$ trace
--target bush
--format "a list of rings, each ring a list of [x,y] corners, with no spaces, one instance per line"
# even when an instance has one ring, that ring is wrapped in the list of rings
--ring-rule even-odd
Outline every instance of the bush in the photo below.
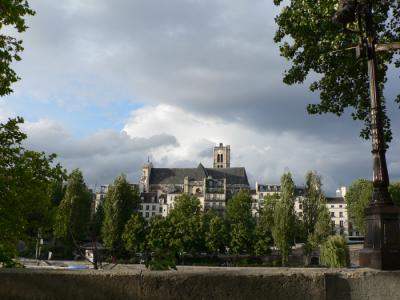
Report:
[[[327,240],[321,245],[320,254],[320,258],[321,264],[331,268],[348,267],[350,266],[350,262],[349,251],[346,241],[344,237],[339,235],[335,235],[333,236],[329,236]]]

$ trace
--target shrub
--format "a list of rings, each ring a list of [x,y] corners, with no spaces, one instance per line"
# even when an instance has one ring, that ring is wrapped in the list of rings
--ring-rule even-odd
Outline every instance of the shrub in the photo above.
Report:
[[[349,250],[344,237],[339,235],[335,235],[333,236],[329,236],[327,240],[321,245],[320,254],[320,258],[321,264],[331,268],[348,267],[350,266]]]

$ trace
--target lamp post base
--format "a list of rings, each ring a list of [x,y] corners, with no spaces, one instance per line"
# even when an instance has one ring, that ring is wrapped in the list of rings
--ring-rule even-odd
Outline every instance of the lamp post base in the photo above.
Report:
[[[364,246],[359,255],[359,262],[361,267],[366,267],[383,270],[400,270],[400,208],[392,205],[384,205],[382,206],[373,206],[369,207],[365,210],[366,218],[366,228]]]

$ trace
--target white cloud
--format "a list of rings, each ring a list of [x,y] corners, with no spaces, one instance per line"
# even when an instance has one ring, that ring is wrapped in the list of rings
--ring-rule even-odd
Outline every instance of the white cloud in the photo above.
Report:
[[[211,166],[212,146],[220,142],[231,145],[232,166],[245,166],[252,181],[276,183],[285,170],[290,169],[299,185],[303,183],[303,178],[307,170],[316,170],[322,174],[327,190],[332,191],[340,184],[347,184],[353,173],[340,173],[340,169],[344,169],[351,165],[368,161],[369,157],[368,145],[363,145],[364,152],[360,151],[360,144],[348,145],[333,143],[305,135],[301,135],[289,131],[279,135],[273,131],[258,131],[237,122],[229,122],[221,119],[194,114],[177,107],[165,105],[147,107],[134,111],[131,118],[125,126],[124,130],[132,137],[144,137],[159,134],[174,134],[178,144],[163,148],[154,149],[151,154],[156,166],[195,166],[202,161],[206,166]],[[209,151],[209,157],[205,158],[204,148]],[[359,155],[363,152],[364,156]]]

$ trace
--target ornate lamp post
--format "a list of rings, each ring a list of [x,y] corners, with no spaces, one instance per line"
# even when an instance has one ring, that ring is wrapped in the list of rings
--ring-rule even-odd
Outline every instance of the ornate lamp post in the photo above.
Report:
[[[376,75],[377,64],[376,63],[376,51],[377,47],[372,14],[372,1],[363,1],[341,0],[339,7],[334,17],[334,21],[345,25],[354,21],[357,15],[360,26],[362,18],[365,23],[365,37],[362,33],[367,55],[371,106],[371,129],[373,164],[373,195],[369,207],[365,210],[366,220],[364,248],[361,250],[359,258],[360,266],[384,270],[391,270],[400,269],[400,208],[395,206],[388,191],[389,179],[385,155],[386,150],[384,139],[381,104]],[[382,45],[378,45],[384,50],[389,48]],[[397,48],[397,42],[393,44]]]

